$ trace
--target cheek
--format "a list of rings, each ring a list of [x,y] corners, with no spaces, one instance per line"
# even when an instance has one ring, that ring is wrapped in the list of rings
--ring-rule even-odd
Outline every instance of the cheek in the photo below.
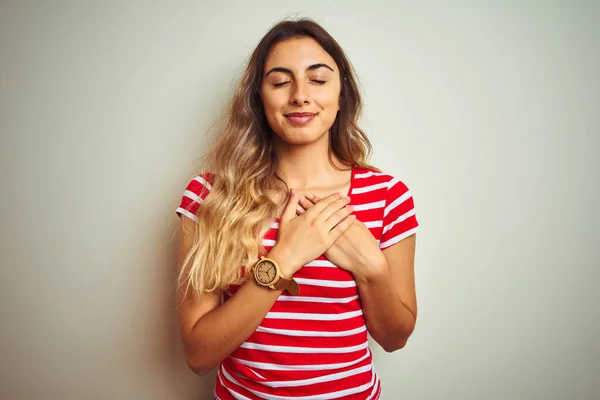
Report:
[[[267,116],[275,114],[280,110],[282,106],[282,102],[281,97],[273,93],[268,93],[265,95],[261,96],[263,107]]]
[[[265,115],[269,121],[273,118],[274,110],[274,106],[272,100],[268,95],[266,96],[261,96],[261,97],[263,108]]]
[[[280,101],[277,96],[273,95],[273,93],[268,93],[265,95],[261,95],[261,98],[263,106],[263,111],[266,118],[267,122],[272,130],[276,133],[281,133],[281,127],[283,124],[281,113],[281,105]]]
[[[335,95],[329,95],[320,99],[319,105],[326,114],[328,119],[335,118],[339,109],[339,96],[334,94]]]
[[[339,87],[331,90],[320,93],[317,100],[321,107],[330,111],[337,111],[339,107],[339,103],[340,93]]]

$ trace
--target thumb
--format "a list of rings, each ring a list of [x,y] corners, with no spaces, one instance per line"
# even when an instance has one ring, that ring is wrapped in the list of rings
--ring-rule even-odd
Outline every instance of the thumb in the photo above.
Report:
[[[295,217],[296,215],[296,210],[299,203],[299,198],[295,190],[291,189],[290,192],[290,196],[288,200],[288,202],[284,211],[281,218],[281,221],[288,221]]]

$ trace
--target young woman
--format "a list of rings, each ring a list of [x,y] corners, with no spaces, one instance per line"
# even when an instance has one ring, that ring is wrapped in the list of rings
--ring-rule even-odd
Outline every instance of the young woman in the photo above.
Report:
[[[267,33],[253,52],[230,107],[228,123],[205,160],[202,172],[188,184],[177,212],[181,217],[180,329],[188,366],[199,375],[219,366],[214,395],[218,399],[379,399],[382,389],[372,363],[367,333],[388,352],[402,348],[415,327],[417,306],[413,270],[417,221],[410,192],[401,181],[368,165],[366,161],[372,147],[357,123],[362,105],[352,68],[338,43],[319,25],[309,20],[280,22]]]

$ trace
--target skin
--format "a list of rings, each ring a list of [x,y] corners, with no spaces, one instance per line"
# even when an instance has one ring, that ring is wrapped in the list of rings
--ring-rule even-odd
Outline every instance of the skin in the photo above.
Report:
[[[266,60],[260,90],[266,117],[273,131],[274,147],[280,161],[280,175],[292,189],[290,199],[278,211],[281,220],[277,242],[267,256],[278,262],[283,276],[290,277],[305,264],[324,253],[332,262],[353,274],[357,282],[369,333],[387,351],[393,351],[403,347],[414,328],[416,317],[416,300],[413,271],[415,243],[414,235],[382,251],[367,228],[350,214],[353,210],[345,196],[350,186],[351,170],[334,156],[335,167],[329,163],[329,130],[339,110],[340,82],[339,69],[332,57],[315,41],[309,38],[293,38],[275,45]],[[220,304],[221,293],[206,293],[194,299],[186,298],[180,292],[180,332],[188,365],[196,373],[202,375],[217,365],[237,348],[255,331],[282,292],[262,287],[249,280],[224,304]],[[180,257],[188,253],[192,242],[193,222],[187,218],[181,218]],[[308,112],[316,114],[309,124],[299,126],[293,123],[285,115],[297,112]],[[286,193],[272,193],[272,198],[280,204]]]
[[[340,107],[340,95],[341,87],[339,69],[333,58],[312,38],[296,38],[279,43],[273,47],[265,63],[263,79],[260,90],[266,117],[273,131],[273,141],[280,163],[280,174],[291,188],[296,189],[301,196],[310,190],[314,193],[324,197],[332,193],[339,193],[344,197],[349,189],[351,173],[350,168],[334,158],[337,169],[331,166],[328,160],[329,147],[329,129],[335,120]],[[310,112],[318,114],[308,125],[299,127],[290,123],[286,115],[295,112]],[[277,193],[272,196],[280,204],[286,193]]]
[[[271,51],[265,66],[266,73],[261,85],[261,95],[266,117],[274,133],[275,145],[278,152],[296,152],[299,146],[315,147],[327,139],[329,130],[336,118],[340,105],[339,97],[341,89],[339,71],[337,65],[331,56],[320,47],[316,41],[308,38],[288,40],[275,45]],[[316,113],[316,117],[309,124],[302,126],[295,126],[286,118],[286,114],[298,112]]]
[[[414,234],[395,244],[381,251],[378,244],[369,230],[361,221],[355,220],[353,224],[324,254],[331,262],[352,273],[357,282],[369,333],[389,353],[404,347],[416,324],[417,306],[414,273],[416,238]],[[297,213],[301,215],[321,200],[316,196],[309,194],[301,200]]]

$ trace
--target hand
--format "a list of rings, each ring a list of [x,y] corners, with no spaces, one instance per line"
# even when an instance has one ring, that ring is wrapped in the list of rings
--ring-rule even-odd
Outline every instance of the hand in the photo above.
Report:
[[[378,271],[379,266],[386,265],[385,258],[379,247],[377,242],[369,230],[361,221],[354,219],[352,225],[326,250],[324,254],[326,258],[339,267],[344,269],[356,276],[366,277],[370,274]],[[296,211],[300,215],[310,212],[313,208],[318,206],[324,200],[314,195],[308,194],[307,196],[300,199],[298,207]]]
[[[305,264],[313,260],[322,254],[353,224],[354,216],[350,216],[353,210],[348,204],[349,200],[336,193],[324,198],[300,216],[295,216],[299,204],[300,198],[296,192],[292,190],[291,195],[281,218],[278,235],[277,242],[269,254],[279,263],[282,269],[282,274],[286,277],[290,277]]]

